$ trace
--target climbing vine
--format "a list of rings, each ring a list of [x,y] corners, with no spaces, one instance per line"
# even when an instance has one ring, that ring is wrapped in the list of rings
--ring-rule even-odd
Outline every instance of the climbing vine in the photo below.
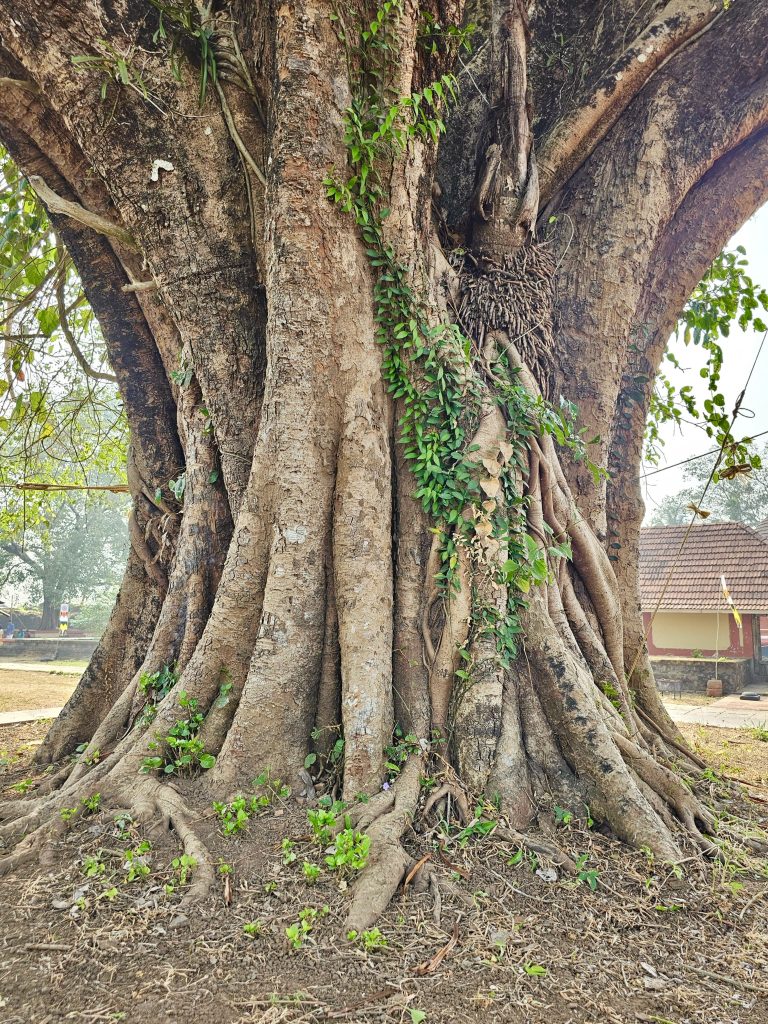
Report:
[[[354,96],[344,118],[346,147],[351,174],[347,179],[331,173],[324,181],[327,197],[355,219],[375,278],[374,291],[376,339],[383,349],[383,373],[390,395],[397,401],[399,438],[416,483],[414,495],[429,516],[440,545],[440,567],[435,580],[447,595],[461,586],[460,548],[467,550],[474,572],[490,571],[496,584],[507,586],[507,613],[473,600],[473,625],[479,633],[493,636],[503,665],[515,658],[522,610],[531,587],[549,578],[549,558],[570,557],[568,542],[543,546],[527,532],[527,501],[523,493],[531,437],[545,430],[581,458],[587,457],[584,442],[573,426],[569,409],[557,409],[529,393],[503,354],[496,365],[505,372],[490,387],[475,370],[478,346],[453,323],[434,322],[434,313],[415,290],[416,270],[405,265],[386,236],[386,220],[389,214],[385,169],[410,143],[434,145],[445,129],[443,115],[446,105],[457,97],[457,82],[452,74],[443,74],[422,89],[405,96],[393,95],[386,86],[387,70],[394,63],[400,0],[381,3],[373,20],[357,31],[356,43],[348,27],[340,22],[339,35],[346,46]],[[503,414],[509,432],[496,458],[486,458],[471,441],[487,402],[495,402]],[[440,33],[432,22],[429,35],[431,53],[440,41],[451,49],[467,45],[466,35],[458,31]],[[489,543],[508,554],[504,561],[483,559]]]

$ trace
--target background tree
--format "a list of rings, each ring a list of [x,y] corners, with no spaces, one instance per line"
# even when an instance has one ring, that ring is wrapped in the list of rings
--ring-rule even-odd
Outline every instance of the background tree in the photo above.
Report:
[[[75,603],[94,601],[103,605],[105,599],[114,598],[125,563],[128,545],[127,529],[121,507],[126,503],[105,497],[88,500],[87,492],[63,497],[59,491],[55,500],[49,499],[46,513],[49,518],[40,521],[21,536],[0,534],[0,575],[13,587],[21,587],[31,600],[42,602],[40,629],[47,630],[57,629],[60,602],[65,594]]]
[[[71,5],[3,0],[0,4],[0,136],[46,206],[100,322],[131,430],[132,550],[115,612],[89,670],[38,755],[47,764],[89,741],[85,759],[62,769],[26,808],[4,807],[6,842],[29,832],[1,864],[6,871],[34,856],[62,824],[57,809],[98,785],[106,800],[170,822],[198,866],[192,897],[212,881],[214,866],[192,827],[188,804],[229,793],[266,766],[292,781],[324,761],[324,738],[342,735],[344,795],[373,794],[358,810],[372,838],[372,854],[350,911],[350,927],[361,928],[384,906],[409,863],[398,839],[419,808],[422,762],[431,759],[461,808],[469,791],[496,794],[512,824],[524,828],[550,800],[589,811],[618,837],[669,862],[716,852],[712,813],[678,775],[698,768],[662,707],[647,659],[638,611],[637,549],[642,510],[638,471],[654,377],[679,311],[729,237],[765,198],[768,12],[759,0],[596,4],[545,0],[531,14],[521,0],[463,5],[280,3],[196,5],[186,0]],[[192,700],[203,717],[199,775],[180,788],[162,782],[172,761],[170,737]],[[174,663],[180,674],[149,724],[139,679]],[[394,786],[380,793],[394,721],[416,739]],[[739,446],[721,423],[730,458]]]
[[[754,527],[768,518],[768,471],[765,466],[768,455],[768,446],[763,446],[760,456],[761,466],[747,474],[739,473],[732,477],[718,480],[716,484],[711,485],[702,506],[711,516],[710,521],[728,521],[743,522]],[[660,502],[651,519],[652,525],[677,525],[687,522],[690,518],[689,504],[698,504],[704,487],[714,467],[715,456],[694,460],[685,467],[685,478],[691,485],[672,495],[668,495]]]

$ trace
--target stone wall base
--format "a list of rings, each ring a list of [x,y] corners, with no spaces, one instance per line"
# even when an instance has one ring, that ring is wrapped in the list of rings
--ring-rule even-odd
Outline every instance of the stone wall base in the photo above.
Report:
[[[681,693],[689,692],[706,693],[708,680],[715,678],[715,659],[700,659],[666,658],[652,655],[651,662],[658,687],[662,692]],[[746,685],[754,681],[751,660],[721,661],[717,664],[717,677],[723,682],[723,694],[741,693]]]

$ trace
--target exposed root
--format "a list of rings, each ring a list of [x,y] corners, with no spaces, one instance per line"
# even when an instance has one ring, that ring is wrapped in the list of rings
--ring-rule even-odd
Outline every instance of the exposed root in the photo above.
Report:
[[[421,765],[418,758],[411,758],[405,765],[394,785],[395,799],[393,808],[370,824],[368,831],[371,841],[369,860],[354,888],[352,904],[350,908],[345,927],[361,932],[370,927],[385,910],[402,880],[412,865],[412,860],[400,843],[400,839],[413,820],[419,798],[419,777]]]
[[[452,799],[461,821],[465,825],[469,823],[472,817],[468,801],[463,789],[452,783],[446,782],[431,794],[424,806],[423,814],[426,818],[435,806],[445,801],[447,807],[450,800]],[[450,816],[446,811],[446,819]]]
[[[186,854],[194,859],[195,865],[191,883],[182,900],[180,907],[186,907],[207,895],[215,880],[215,865],[209,851],[190,824],[190,812],[182,797],[171,784],[151,780],[143,784],[138,795],[131,800],[130,807],[134,819],[148,827],[160,825],[176,832]]]
[[[551,862],[570,874],[578,874],[578,868],[574,861],[558,846],[539,838],[533,839],[529,836],[506,825],[500,825],[493,831],[496,838],[508,841],[520,848],[527,850],[543,860]]]

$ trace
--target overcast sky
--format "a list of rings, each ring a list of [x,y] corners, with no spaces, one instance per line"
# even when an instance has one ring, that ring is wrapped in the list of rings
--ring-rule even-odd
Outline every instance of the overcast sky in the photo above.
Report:
[[[720,387],[726,399],[726,409],[730,412],[739,393],[743,388],[763,336],[753,330],[743,331],[737,327],[723,340],[724,360]],[[744,245],[749,263],[748,272],[757,283],[768,290],[768,204],[753,216],[732,239],[727,248]],[[768,338],[760,356],[742,404],[742,410],[754,414],[751,419],[739,418],[735,430],[736,435],[753,434],[768,430],[768,402],[766,396],[768,381]],[[679,429],[668,425],[663,432],[665,444],[661,461],[657,467],[647,466],[644,471],[649,472],[713,449],[713,443],[700,428],[686,425]],[[676,385],[691,384],[700,400],[706,395],[706,381],[700,377],[699,370],[704,364],[701,351],[693,345],[686,347],[681,342],[674,344],[674,351],[686,372],[675,371],[670,364],[668,374]],[[665,495],[674,493],[684,486],[683,467],[668,468],[645,479],[644,484],[647,518],[652,516],[657,504]],[[759,446],[768,441],[767,436],[758,440]]]

